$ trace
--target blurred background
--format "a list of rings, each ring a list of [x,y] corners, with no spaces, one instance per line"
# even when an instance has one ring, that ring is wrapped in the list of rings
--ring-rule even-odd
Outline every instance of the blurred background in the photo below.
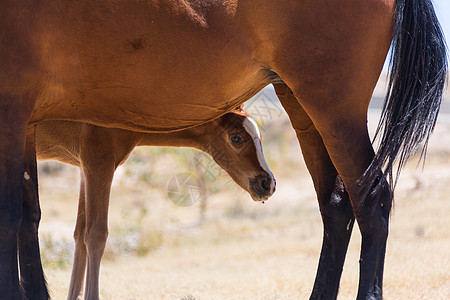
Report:
[[[258,122],[263,138],[263,147],[267,162],[277,179],[277,190],[274,196],[264,204],[255,202],[243,191],[206,155],[196,150],[186,148],[140,147],[135,149],[126,163],[116,171],[111,195],[108,243],[102,263],[100,288],[102,299],[301,299],[308,297],[313,284],[322,240],[322,224],[312,183],[302,158],[297,140],[286,114],[280,105],[270,85],[246,103],[245,109]],[[409,162],[398,183],[388,243],[385,272],[385,299],[450,299],[450,200],[450,96],[447,88],[441,115],[430,142],[425,168],[417,161]],[[72,238],[77,209],[79,181],[79,169],[56,162],[39,162],[40,195],[42,210],[40,238],[44,267],[53,299],[65,299],[69,283],[74,245]],[[342,277],[339,299],[355,299],[358,279],[360,235],[356,225]],[[193,204],[184,208],[174,204],[170,195],[175,192],[169,183],[182,173],[193,177],[204,193],[187,195]],[[384,95],[387,74],[383,73],[375,90],[369,113],[369,124],[372,134],[377,124]],[[436,10],[448,40],[450,36],[450,0],[434,0]],[[189,188],[179,192],[189,193]]]

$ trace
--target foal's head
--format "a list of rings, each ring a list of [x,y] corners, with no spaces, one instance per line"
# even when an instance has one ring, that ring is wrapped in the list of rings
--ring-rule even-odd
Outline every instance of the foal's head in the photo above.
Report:
[[[224,169],[229,174],[233,180],[250,194],[255,201],[263,201],[268,199],[275,191],[276,181],[265,160],[262,149],[261,138],[259,130],[255,121],[240,107],[224,115],[210,123],[203,138],[205,145],[203,150],[210,154],[218,165]]]

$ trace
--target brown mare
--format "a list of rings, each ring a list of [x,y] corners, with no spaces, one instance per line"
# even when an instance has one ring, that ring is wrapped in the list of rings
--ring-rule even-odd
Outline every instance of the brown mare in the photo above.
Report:
[[[396,161],[402,165],[420,144],[425,144],[434,127],[441,100],[447,65],[443,36],[430,0],[182,0],[164,1],[100,0],[96,1],[2,0],[0,4],[0,252],[0,299],[21,299],[22,293],[19,282],[17,250],[19,254],[21,280],[24,293],[31,299],[47,298],[36,237],[40,214],[38,207],[34,135],[26,134],[28,125],[44,120],[67,120],[143,132],[172,132],[202,124],[219,117],[245,101],[272,82],[295,130],[316,189],[324,226],[323,246],[311,299],[336,299],[347,246],[355,219],[358,223],[362,237],[358,299],[381,299],[384,260],[391,202],[391,189],[386,179]],[[393,52],[390,87],[382,117],[380,147],[375,155],[367,130],[367,107],[392,41]],[[25,170],[31,176],[30,180],[23,182]]]
[[[87,262],[85,299],[99,299],[99,273],[100,263],[104,250],[108,233],[107,223],[110,189],[115,169],[126,160],[135,146],[175,146],[194,147],[207,153],[244,189],[257,201],[268,199],[275,190],[275,180],[263,156],[259,131],[255,121],[240,109],[224,115],[210,122],[186,130],[170,133],[140,133],[68,121],[43,121],[38,123],[35,130],[37,158],[41,160],[54,159],[80,167],[82,172],[77,220],[74,234],[75,244],[75,253],[68,299],[76,299],[80,296]]]

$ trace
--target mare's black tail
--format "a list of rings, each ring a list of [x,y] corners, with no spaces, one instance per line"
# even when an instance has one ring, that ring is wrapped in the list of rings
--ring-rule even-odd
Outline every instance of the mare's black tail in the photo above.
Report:
[[[405,163],[417,150],[423,143],[422,157],[425,156],[428,140],[435,126],[443,94],[443,89],[446,81],[447,61],[445,40],[434,10],[431,0],[397,0],[395,10],[394,33],[391,47],[392,53],[390,64],[391,71],[388,89],[376,136],[381,135],[380,145],[372,162],[361,179],[361,186],[366,192],[377,183],[382,183],[379,177],[379,171],[381,168],[384,172],[383,179],[390,173],[390,181],[395,186],[398,176]],[[392,178],[393,164],[399,162],[394,179]]]

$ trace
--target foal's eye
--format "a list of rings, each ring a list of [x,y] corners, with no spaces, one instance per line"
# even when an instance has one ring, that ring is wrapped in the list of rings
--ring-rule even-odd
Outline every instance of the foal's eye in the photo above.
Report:
[[[231,137],[230,135],[230,140],[233,144],[238,145],[239,145],[243,143],[243,140],[241,136],[237,135],[232,135]]]

